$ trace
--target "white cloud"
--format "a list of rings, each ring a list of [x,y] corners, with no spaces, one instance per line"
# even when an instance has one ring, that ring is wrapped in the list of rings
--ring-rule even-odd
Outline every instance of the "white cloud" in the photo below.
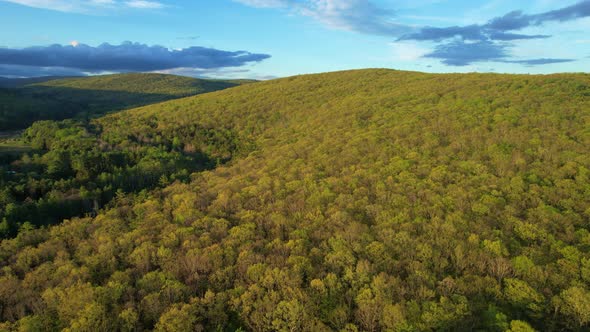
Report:
[[[391,10],[379,7],[369,0],[250,0],[233,0],[249,6],[260,8],[288,8],[299,14],[312,18],[331,28],[340,29],[375,35],[395,36],[399,36],[410,32],[413,28],[407,25],[396,22],[394,13]]]
[[[126,1],[125,4],[129,7],[133,8],[148,9],[154,9],[163,8],[164,6],[163,4],[158,2],[152,1],[136,0],[132,0],[134,1]]]
[[[401,61],[415,61],[422,58],[425,55],[432,51],[431,50],[420,46],[418,44],[409,42],[397,42],[393,43],[389,43],[392,50],[394,59]]]
[[[135,0],[124,1],[118,0],[0,0],[1,1],[14,3],[30,7],[66,12],[89,13],[93,13],[97,11],[123,8],[146,9],[158,9],[166,6],[162,3],[157,1]]]
[[[31,7],[47,9],[59,11],[75,11],[75,9],[79,9],[82,4],[75,1],[65,1],[43,0],[0,0],[2,1],[9,2]]]
[[[235,1],[252,7],[263,8],[273,8],[284,7],[288,5],[290,1],[282,0],[235,0]]]

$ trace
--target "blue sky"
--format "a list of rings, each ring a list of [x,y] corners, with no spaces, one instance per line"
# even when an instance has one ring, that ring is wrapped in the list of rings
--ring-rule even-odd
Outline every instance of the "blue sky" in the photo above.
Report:
[[[432,72],[494,72],[527,73],[582,72],[590,69],[590,1],[546,0],[515,1],[511,0],[197,0],[190,1],[156,0],[0,0],[0,76],[76,75],[134,71],[161,72],[204,77],[255,78],[262,79],[307,73],[375,67]]]

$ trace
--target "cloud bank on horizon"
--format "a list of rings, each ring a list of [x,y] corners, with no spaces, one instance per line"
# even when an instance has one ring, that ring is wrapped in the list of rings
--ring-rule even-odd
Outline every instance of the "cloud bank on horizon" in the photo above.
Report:
[[[30,47],[22,49],[0,48],[0,72],[7,76],[81,75],[88,73],[117,72],[142,72],[165,71],[172,72],[176,69],[194,68],[204,72],[244,66],[249,63],[259,62],[268,59],[271,55],[251,53],[246,51],[228,51],[196,46],[177,50],[173,50],[160,46],[150,46],[138,43],[126,42],[119,45],[113,45],[105,43],[95,47],[72,41],[71,45],[55,45],[39,47]]]

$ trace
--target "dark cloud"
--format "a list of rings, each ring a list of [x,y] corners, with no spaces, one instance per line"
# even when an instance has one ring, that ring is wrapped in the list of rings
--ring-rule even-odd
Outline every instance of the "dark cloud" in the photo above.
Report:
[[[548,35],[527,35],[510,33],[502,32],[494,32],[489,35],[491,40],[504,41],[520,40],[533,39],[542,39],[549,38],[552,36]]]
[[[547,21],[567,21],[571,20],[590,16],[590,1],[583,1],[574,5],[560,9],[551,11],[533,16],[536,20],[536,25]]]
[[[531,16],[524,15],[522,11],[513,11],[501,17],[494,18],[481,28],[490,29],[496,31],[509,31],[520,30],[532,25],[532,20]]]
[[[443,28],[427,27],[420,30],[419,32],[402,36],[399,40],[435,41],[440,41],[451,38],[458,37],[469,40],[485,40],[487,38],[479,25],[471,25],[462,27],[458,26],[455,26]]]
[[[533,15],[527,15],[520,11],[514,11],[500,17],[495,18],[482,25],[455,26],[439,28],[431,27],[426,27],[417,32],[402,36],[399,40],[433,41],[440,43],[432,53],[425,55],[425,57],[439,59],[445,64],[457,66],[464,66],[475,62],[492,61],[516,63],[526,65],[539,65],[575,61],[571,59],[538,59],[510,61],[507,48],[512,45],[506,42],[521,40],[550,38],[550,35],[530,35],[515,33],[513,32],[532,26],[538,26],[551,21],[557,21],[562,22],[590,16],[590,0],[585,0],[574,5],[555,10]]]
[[[505,46],[496,44],[488,41],[482,41],[469,43],[464,41],[454,41],[452,42],[438,45],[433,52],[425,55],[424,57],[438,59],[445,64],[455,66],[464,66],[469,65],[474,62],[487,61],[501,60],[508,56]]]
[[[556,10],[534,15],[526,15],[521,11],[514,11],[500,17],[495,18],[483,25],[456,26],[440,28],[428,27],[423,28],[418,32],[402,36],[400,40],[425,40],[438,41],[449,38],[458,37],[467,40],[512,40],[523,39],[546,38],[551,37],[546,35],[527,35],[508,33],[506,32],[520,30],[532,26],[537,26],[550,21],[567,21],[585,17],[590,17],[590,0],[587,0],[571,6]]]
[[[457,26],[442,28],[427,27],[416,33],[403,36],[398,40],[436,41],[438,42],[457,37],[464,40],[477,41],[495,40],[502,41],[514,40],[537,39],[549,38],[549,35],[529,35],[510,33],[501,31],[486,29],[479,25],[471,25],[463,27]]]
[[[173,50],[160,46],[150,46],[138,43],[125,42],[120,45],[113,45],[106,43],[96,47],[80,44],[64,46],[60,45],[53,45],[45,47],[32,47],[21,49],[0,48],[0,65],[33,67],[54,69],[59,68],[83,72],[103,72],[148,71],[167,70],[177,68],[190,68],[213,69],[232,67],[239,67],[254,62],[259,62],[271,57],[266,54],[257,54],[244,51],[226,51],[202,47],[191,47],[179,50]]]
[[[505,61],[503,62],[512,63],[516,63],[530,66],[543,65],[549,64],[564,63],[577,61],[574,59],[558,59],[544,58],[540,58],[540,59],[518,60],[511,60]]]
[[[399,40],[435,41],[439,42],[446,39],[455,38],[459,38],[464,40],[477,41],[492,41],[496,40],[501,41],[514,40],[537,39],[549,38],[551,35],[530,35],[511,33],[508,31],[521,29],[530,25],[529,20],[525,19],[526,23],[519,22],[519,19],[514,16],[521,12],[513,12],[503,17],[494,19],[485,25],[453,26],[441,28],[429,27],[422,28],[420,31],[400,37]]]
[[[556,21],[562,22],[590,16],[590,1],[583,1],[573,5],[556,10],[555,10],[533,15],[527,15],[520,11],[514,11],[503,16],[491,20],[488,24],[484,26],[490,29],[502,31],[509,31],[520,30],[530,26],[538,26],[547,22]]]
[[[575,59],[558,59],[546,58],[518,60],[509,60],[510,55],[508,51],[510,44],[488,41],[468,42],[460,40],[456,40],[450,42],[437,45],[434,51],[425,55],[424,58],[431,58],[440,60],[444,64],[452,66],[465,66],[480,62],[496,62],[520,64],[527,66],[534,66],[560,63],[564,63],[576,61]]]

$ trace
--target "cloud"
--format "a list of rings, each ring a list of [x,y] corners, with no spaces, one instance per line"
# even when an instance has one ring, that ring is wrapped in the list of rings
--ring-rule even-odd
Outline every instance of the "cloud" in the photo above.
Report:
[[[543,65],[549,64],[564,63],[577,61],[574,59],[556,59],[544,58],[539,58],[541,59],[518,60],[508,60],[503,62],[512,63],[516,63],[530,66]]]
[[[557,59],[547,58],[535,59],[511,60],[511,55],[509,50],[513,45],[509,43],[492,41],[488,40],[478,41],[453,40],[449,42],[438,44],[433,51],[424,55],[423,58],[430,58],[439,60],[444,64],[451,66],[467,66],[479,62],[495,62],[519,64],[527,66],[536,66],[550,64],[572,62],[576,59]]]
[[[489,35],[489,38],[493,40],[504,41],[522,40],[531,39],[544,39],[552,37],[549,35],[528,35],[511,33],[501,32],[494,32]]]
[[[533,26],[538,26],[551,21],[558,21],[562,22],[590,16],[590,0],[586,0],[571,6],[556,10],[534,15],[527,15],[520,11],[514,11],[500,17],[494,18],[485,24],[481,25],[457,26],[446,27],[442,28],[428,27],[423,28],[418,32],[402,36],[400,40],[423,40],[441,41],[439,40],[455,37],[459,37],[466,40],[510,40],[525,39],[546,38],[551,37],[546,35],[527,35],[508,33],[510,31],[516,31]]]
[[[539,24],[548,21],[567,21],[590,16],[590,1],[583,1],[578,3],[571,6],[560,9],[547,12],[538,15],[534,15],[537,24]]]
[[[479,25],[470,25],[468,26],[454,26],[442,28],[428,27],[423,28],[418,32],[402,36],[397,40],[435,41],[440,41],[451,38],[458,37],[469,40],[483,40],[487,39],[486,35]]]
[[[551,21],[563,22],[573,20],[590,16],[590,1],[583,1],[576,4],[560,9],[533,15],[527,15],[520,11],[513,11],[501,17],[496,18],[490,21],[486,26],[491,29],[503,31],[519,30],[531,26],[538,26]]]
[[[290,4],[295,2],[293,2],[288,0],[235,0],[235,1],[252,7],[261,8],[277,8],[286,7],[290,5]]]
[[[522,11],[513,11],[501,17],[494,18],[486,25],[482,27],[496,31],[507,31],[520,30],[532,25],[531,17],[522,13]]]
[[[418,28],[397,22],[393,10],[380,7],[370,0],[232,0],[248,6],[259,8],[275,8],[310,17],[328,27],[353,31],[367,34],[387,36],[396,38],[397,43],[392,44],[396,60],[413,59],[417,57],[439,59],[442,63],[452,66],[466,66],[478,62],[505,62],[511,59],[510,48],[518,41],[550,38],[552,35],[518,33],[519,30],[553,21],[561,22],[590,16],[590,0],[582,1],[574,5],[555,10],[529,16],[521,11],[513,11],[503,16],[494,18],[483,24],[474,24],[465,26],[427,27]],[[531,66],[570,61],[569,59],[532,59],[528,60],[516,60],[512,63]],[[430,42],[436,43],[433,51],[426,51],[416,46],[412,49],[407,41]]]
[[[13,3],[31,7],[66,12],[88,13],[90,14],[98,11],[120,9],[130,8],[133,9],[158,9],[166,7],[166,5],[158,1],[136,0],[0,0],[1,1]]]
[[[500,45],[487,41],[481,41],[470,43],[463,41],[454,41],[452,42],[438,45],[433,52],[424,55],[424,57],[429,58],[439,59],[442,63],[453,66],[466,66],[475,62],[501,60],[508,56],[505,45]]]
[[[246,51],[227,51],[196,46],[178,50],[173,50],[160,46],[149,46],[144,44],[127,42],[117,45],[112,45],[107,43],[94,47],[75,42],[70,45],[53,45],[45,47],[31,47],[22,49],[0,48],[0,65],[56,69],[60,68],[82,72],[98,73],[103,72],[153,71],[162,70],[168,70],[176,68],[195,68],[209,70],[234,67],[239,67],[268,59],[271,55],[250,53]]]
[[[153,1],[133,0],[135,1],[125,1],[125,5],[132,8],[147,9],[157,9],[165,7],[163,4],[158,2]]]
[[[531,25],[524,22],[519,18],[514,17],[512,12],[503,17],[495,19],[484,25],[454,26],[441,28],[433,27],[424,27],[419,31],[411,34],[407,34],[399,38],[399,40],[436,41],[440,41],[452,38],[460,38],[464,40],[480,41],[491,40],[498,40],[502,41],[511,40],[542,39],[552,37],[549,35],[529,35],[512,33],[507,31],[520,30]],[[512,17],[509,19],[506,17]]]
[[[503,16],[494,18],[481,25],[477,24],[465,26],[435,27],[424,27],[418,31],[401,36],[398,40],[403,41],[413,40],[418,41],[430,41],[438,43],[434,51],[423,57],[439,59],[444,64],[455,66],[465,66],[477,62],[489,61],[506,62],[531,66],[576,61],[572,59],[536,59],[511,61],[508,48],[515,45],[509,42],[521,40],[540,39],[550,38],[550,35],[531,35],[516,33],[515,32],[529,27],[540,26],[548,22],[562,22],[590,16],[590,0],[585,0],[573,5],[559,9],[538,14],[530,15],[525,14],[521,11],[513,11]]]
[[[523,39],[544,38],[551,37],[544,35],[521,35],[506,32],[520,30],[532,26],[538,26],[551,21],[558,21],[562,22],[590,16],[590,0],[585,0],[574,5],[560,9],[534,15],[526,15],[521,11],[514,11],[500,17],[495,18],[483,25],[473,25],[461,27],[456,26],[441,28],[426,27],[415,33],[405,35],[400,38],[402,40],[427,40],[440,41],[438,40],[454,37],[459,37],[469,40],[494,40],[499,37],[499,40],[510,40]]]
[[[252,7],[263,8],[279,8],[292,10],[294,12],[311,18],[331,28],[353,31],[368,34],[390,36],[396,37],[411,32],[414,28],[403,24],[397,23],[394,19],[395,16],[393,11],[388,9],[382,8],[367,0],[259,0],[233,0]]]

